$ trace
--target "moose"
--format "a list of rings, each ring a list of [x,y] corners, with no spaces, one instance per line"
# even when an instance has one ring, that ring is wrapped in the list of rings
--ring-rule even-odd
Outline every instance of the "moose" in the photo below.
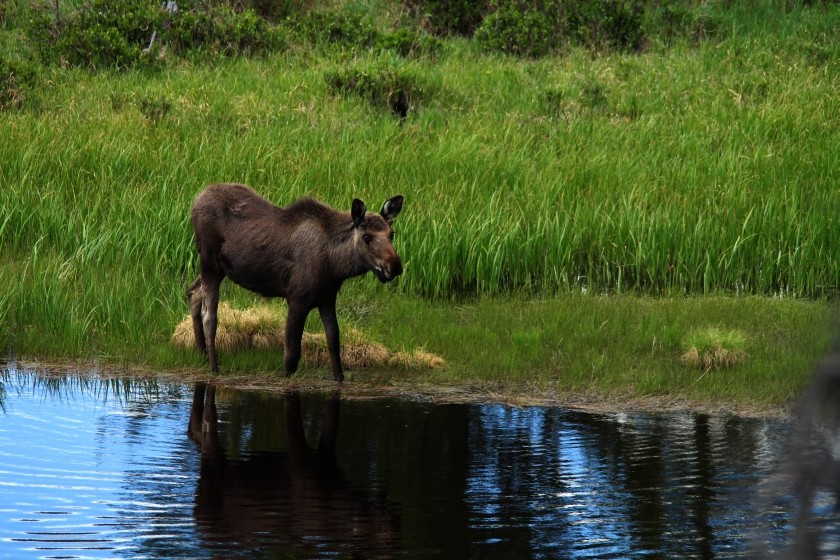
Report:
[[[287,378],[296,371],[301,355],[301,342],[305,321],[310,311],[317,307],[324,326],[334,380],[341,382],[344,378],[340,354],[340,338],[336,312],[337,294],[345,280],[372,271],[381,282],[389,282],[402,273],[402,263],[393,246],[393,221],[401,211],[404,197],[399,194],[386,201],[378,214],[368,211],[363,201],[354,198],[349,213],[335,210],[311,198],[303,198],[284,208],[267,201],[248,186],[240,184],[212,184],[196,197],[191,209],[191,219],[200,262],[200,275],[187,291],[196,345],[207,357],[211,370],[218,373],[216,345],[217,313],[221,281],[226,277],[242,287],[267,297],[283,297],[289,305],[284,338],[284,367]]]

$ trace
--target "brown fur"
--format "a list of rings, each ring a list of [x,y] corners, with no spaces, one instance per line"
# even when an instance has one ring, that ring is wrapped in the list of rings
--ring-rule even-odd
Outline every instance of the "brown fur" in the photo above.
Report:
[[[287,376],[295,372],[298,364],[304,323],[309,312],[317,307],[323,320],[335,380],[343,380],[338,327],[335,310],[338,291],[346,279],[373,271],[381,282],[388,282],[403,272],[401,261],[393,246],[391,223],[401,210],[403,198],[400,194],[387,201],[378,214],[367,212],[364,203],[355,198],[350,212],[340,212],[312,199],[302,199],[285,208],[277,207],[260,196],[248,186],[236,184],[213,184],[198,195],[192,207],[191,215],[200,262],[200,276],[187,290],[196,344],[207,355],[212,371],[217,372],[216,335],[220,284],[226,276],[244,288],[268,297],[284,297],[289,308],[286,325],[284,366]]]

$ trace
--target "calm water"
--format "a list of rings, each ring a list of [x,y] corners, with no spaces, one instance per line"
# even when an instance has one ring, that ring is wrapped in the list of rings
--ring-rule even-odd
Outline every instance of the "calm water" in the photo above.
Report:
[[[785,550],[794,520],[792,500],[775,476],[791,422],[689,414],[588,414],[553,408],[514,408],[498,405],[443,405],[395,400],[351,401],[325,395],[274,395],[178,385],[150,381],[100,380],[69,374],[60,380],[13,368],[0,371],[0,558],[727,558],[765,556]],[[813,507],[825,524],[836,523],[833,496],[817,495]]]

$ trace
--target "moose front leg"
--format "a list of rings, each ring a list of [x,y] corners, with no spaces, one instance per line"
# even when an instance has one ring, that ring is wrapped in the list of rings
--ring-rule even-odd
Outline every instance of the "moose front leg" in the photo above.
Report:
[[[332,371],[335,381],[342,382],[344,379],[340,353],[340,333],[336,313],[336,306],[334,297],[332,300],[319,306],[319,311],[325,331],[326,340],[331,360]]]
[[[285,331],[284,348],[284,365],[286,377],[290,377],[297,369],[301,355],[301,342],[305,323],[309,310],[307,307],[290,303],[288,307],[288,312]]]

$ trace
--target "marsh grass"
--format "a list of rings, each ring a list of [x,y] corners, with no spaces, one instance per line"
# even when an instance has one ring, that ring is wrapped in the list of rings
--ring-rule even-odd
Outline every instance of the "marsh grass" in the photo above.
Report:
[[[718,327],[710,327],[706,328],[695,329],[688,333],[681,344],[685,350],[680,359],[685,365],[705,371],[713,369],[727,369],[742,363],[748,356],[746,350],[747,338],[744,332],[734,329],[722,329]]]
[[[607,395],[617,398],[640,396],[684,398],[704,402],[784,404],[805,387],[810,372],[833,337],[832,307],[822,303],[752,297],[720,297],[657,298],[620,295],[575,295],[546,298],[496,298],[451,305],[402,298],[382,303],[389,313],[368,316],[365,329],[372,335],[411,346],[421,341],[430,351],[446,357],[447,363],[442,371],[425,374],[423,379],[494,383],[509,388],[535,387],[571,394]],[[723,333],[743,333],[746,342],[728,345],[735,350],[749,350],[749,358],[719,375],[705,375],[698,369],[684,367],[679,362],[692,333],[705,331],[710,321]],[[412,317],[411,322],[400,321],[400,317]]]
[[[820,343],[801,340],[814,326],[792,320],[781,334],[766,311],[798,305],[787,299],[833,297],[840,282],[840,245],[835,241],[840,203],[840,99],[837,95],[839,7],[832,5],[746,18],[705,42],[680,42],[633,56],[568,49],[562,56],[530,61],[481,53],[468,40],[452,39],[433,58],[420,56],[407,63],[413,76],[435,85],[436,94],[401,123],[361,98],[332,96],[324,76],[339,67],[366,68],[391,64],[393,53],[296,50],[260,59],[223,60],[214,65],[185,62],[150,73],[42,69],[22,106],[0,118],[0,343],[5,354],[75,357],[181,365],[199,363],[192,352],[170,348],[168,338],[187,310],[183,292],[198,271],[187,212],[194,197],[208,182],[243,181],[280,205],[307,194],[346,210],[355,196],[376,207],[398,191],[406,195],[406,208],[395,225],[406,274],[384,288],[369,277],[348,282],[338,302],[350,301],[341,320],[379,339],[404,352],[423,346],[447,359],[446,376],[526,379],[609,392],[628,386],[645,395],[697,378],[681,368],[673,372],[681,336],[708,323],[746,330],[751,354],[736,376],[706,377],[692,389],[710,395],[749,394],[747,387],[758,386],[766,398],[783,399],[799,386]],[[662,297],[664,310],[687,296],[702,324],[665,317],[655,327],[640,320],[652,297]],[[714,303],[719,294],[744,297],[742,312],[759,326],[728,325],[729,306]],[[233,367],[276,368],[276,352],[256,350],[238,355]],[[797,340],[783,357],[753,327]],[[223,299],[237,306],[251,306],[251,297],[227,288]],[[826,311],[802,305],[819,326]],[[498,307],[464,303],[500,296]],[[426,312],[425,299],[452,307]],[[534,297],[538,303],[505,303],[521,297]],[[577,299],[580,291],[611,298]]]

